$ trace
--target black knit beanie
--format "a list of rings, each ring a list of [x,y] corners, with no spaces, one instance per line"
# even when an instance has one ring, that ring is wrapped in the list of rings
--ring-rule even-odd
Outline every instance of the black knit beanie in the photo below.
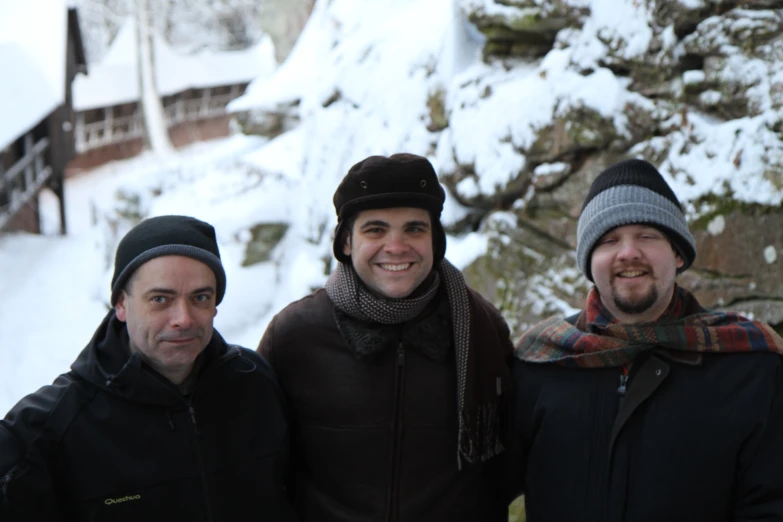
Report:
[[[216,277],[216,304],[221,303],[226,287],[226,277],[221,261],[214,228],[210,224],[188,216],[167,215],[146,219],[128,232],[119,243],[115,258],[115,268],[111,286],[111,305],[116,305],[120,293],[133,273],[143,264],[157,257],[171,255],[186,256],[202,262],[212,269]]]
[[[591,255],[597,241],[606,233],[619,226],[634,224],[646,224],[661,229],[667,236],[684,262],[679,272],[686,270],[693,262],[696,255],[694,239],[689,230],[685,216],[679,201],[657,169],[647,161],[635,159],[620,162],[603,171],[592,184],[582,208],[577,231],[577,261],[579,267],[589,280],[593,281],[590,266]]]
[[[422,156],[404,153],[387,156],[370,156],[351,167],[334,194],[333,201],[338,218],[333,245],[333,252],[338,261],[350,264],[352,259],[343,253],[343,243],[346,225],[354,215],[363,210],[406,207],[421,208],[429,211],[432,223],[434,264],[436,265],[444,258],[446,247],[446,236],[440,221],[440,217],[445,199],[445,193],[430,162]]]

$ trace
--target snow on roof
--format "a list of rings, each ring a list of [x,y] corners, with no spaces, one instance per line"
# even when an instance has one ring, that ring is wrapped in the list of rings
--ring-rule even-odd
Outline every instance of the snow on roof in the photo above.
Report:
[[[154,52],[156,84],[159,94],[163,96],[170,95],[193,88],[204,88],[245,83],[257,77],[270,74],[276,67],[273,43],[267,35],[255,46],[245,50],[220,52],[206,51],[192,55],[179,54],[160,37],[154,36]],[[139,100],[139,87],[136,57],[137,34],[134,21],[130,20],[121,29],[101,63],[91,66],[89,76],[78,75],[74,83],[74,108],[79,111],[131,102]]]
[[[33,127],[65,100],[67,24],[67,6],[65,0],[27,0],[21,1],[1,0],[0,5],[0,69],[4,72],[0,86],[0,150]]]
[[[41,69],[35,65],[33,57],[26,50],[17,44],[0,42],[0,70],[14,72],[5,76],[0,84],[0,150],[4,149],[22,135],[28,131],[60,105],[60,101],[51,87]]]

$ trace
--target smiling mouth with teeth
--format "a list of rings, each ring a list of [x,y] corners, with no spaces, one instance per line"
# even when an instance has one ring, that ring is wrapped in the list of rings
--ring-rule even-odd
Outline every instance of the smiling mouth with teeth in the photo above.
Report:
[[[641,276],[646,274],[648,272],[638,270],[636,271],[626,271],[618,273],[617,276],[621,278],[633,278]]]
[[[403,271],[409,268],[411,264],[412,263],[407,263],[405,264],[380,264],[379,266],[385,270],[390,271],[396,272],[399,271]]]

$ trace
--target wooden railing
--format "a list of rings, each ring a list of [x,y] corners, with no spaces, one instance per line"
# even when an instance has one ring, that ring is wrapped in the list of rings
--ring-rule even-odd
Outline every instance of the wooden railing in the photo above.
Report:
[[[91,123],[84,123],[84,113],[78,113],[77,118],[75,144],[77,153],[81,153],[104,146],[116,144],[143,137],[144,133],[143,122],[137,103],[131,116],[113,117],[112,113],[113,107],[104,108],[104,120]],[[239,86],[233,85],[229,93],[217,95],[211,94],[211,89],[205,89],[202,97],[187,100],[179,96],[177,100],[164,105],[164,111],[166,123],[169,128],[182,123],[191,122],[218,117],[225,115],[227,104],[241,94]]]
[[[75,147],[78,154],[91,149],[139,138],[143,136],[143,127],[140,114],[136,113],[132,115],[118,118],[110,117],[98,122],[87,124],[82,123],[81,115],[77,115],[76,138]]]
[[[164,108],[167,124],[170,127],[185,122],[189,122],[221,116],[225,114],[225,109],[228,103],[236,97],[229,94],[215,96],[207,96],[197,99],[185,100],[179,99],[174,104],[166,105]]]
[[[26,135],[25,140],[26,154],[7,171],[0,173],[0,230],[17,214],[21,208],[37,195],[39,190],[52,175],[52,167],[46,164],[45,153],[49,146],[49,138],[43,138],[33,145],[31,135]]]

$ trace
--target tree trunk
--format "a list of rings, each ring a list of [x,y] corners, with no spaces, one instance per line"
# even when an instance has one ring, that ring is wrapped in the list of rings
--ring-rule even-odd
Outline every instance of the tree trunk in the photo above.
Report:
[[[172,151],[173,147],[170,140],[163,107],[156,86],[154,74],[154,62],[152,36],[150,29],[150,12],[148,0],[136,0],[137,42],[138,69],[140,90],[140,97],[147,144],[152,151],[158,153],[167,153]]]

